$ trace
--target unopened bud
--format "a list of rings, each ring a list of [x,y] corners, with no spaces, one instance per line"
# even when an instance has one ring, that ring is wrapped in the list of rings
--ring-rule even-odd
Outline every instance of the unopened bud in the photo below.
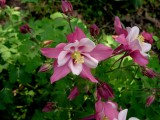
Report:
[[[144,31],[141,33],[144,38],[145,42],[152,44],[153,42],[153,35],[150,33]]]
[[[148,107],[153,103],[155,99],[155,95],[151,95],[147,98],[146,103],[146,107]]]
[[[114,98],[113,90],[112,89],[107,83],[103,82],[102,84],[97,87],[97,94],[102,98],[106,100],[108,100],[108,98]]]
[[[75,86],[71,91],[68,97],[69,100],[72,100],[79,95],[79,91],[77,86]]]
[[[43,46],[47,46],[51,44],[53,41],[51,40],[47,40],[43,42]]]
[[[55,105],[55,103],[54,102],[47,102],[47,103],[42,110],[44,112],[51,112],[49,111],[53,110],[53,108]]]
[[[99,29],[96,24],[94,24],[90,26],[90,32],[91,36],[95,36],[99,35],[100,30]]]
[[[51,69],[52,67],[53,66],[48,63],[44,63],[46,64],[43,64],[40,68],[38,72],[45,72]]]
[[[144,75],[150,78],[154,78],[157,74],[151,69],[147,68],[144,68],[142,72]]]
[[[62,0],[62,6],[61,4],[62,12],[67,15],[69,14],[72,15],[73,8],[71,3],[70,2],[66,0]]]
[[[27,24],[23,24],[25,25],[20,26],[19,31],[20,29],[20,32],[24,34],[29,33],[31,33],[31,29]]]
[[[0,0],[0,7],[5,7],[6,3],[6,0]]]

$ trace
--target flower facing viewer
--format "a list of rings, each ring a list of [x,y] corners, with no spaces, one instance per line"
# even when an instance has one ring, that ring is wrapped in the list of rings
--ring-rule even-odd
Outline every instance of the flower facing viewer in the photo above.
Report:
[[[51,83],[52,83],[62,78],[71,72],[75,75],[79,75],[84,78],[86,78],[93,82],[98,82],[92,75],[90,69],[92,68],[96,68],[99,62],[106,59],[111,56],[112,52],[113,52],[112,49],[102,44],[95,45],[95,43],[86,37],[82,30],[80,28],[76,27],[74,32],[70,34],[67,36],[68,42],[69,43],[61,43],[54,48],[42,48],[41,51],[43,55],[49,58],[54,58],[56,59],[53,66],[54,68],[54,72],[52,76],[51,77]]]

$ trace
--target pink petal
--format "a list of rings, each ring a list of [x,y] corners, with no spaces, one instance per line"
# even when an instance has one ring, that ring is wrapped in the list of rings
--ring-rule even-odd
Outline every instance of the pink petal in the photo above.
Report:
[[[104,108],[105,116],[109,118],[109,120],[113,120],[114,118],[118,118],[118,112],[116,108],[115,110],[115,106],[114,108],[110,103],[106,102],[105,105],[105,110]]]
[[[79,95],[79,91],[77,86],[75,86],[71,91],[68,97],[69,100],[72,100]]]
[[[83,65],[83,67],[82,71],[80,75],[84,78],[88,79],[92,82],[98,83],[98,82],[93,76],[91,73],[90,69],[85,65]]]
[[[119,17],[116,16],[114,22],[114,27],[116,34],[121,35],[119,34],[124,34],[126,37],[127,35],[128,34],[126,30],[122,28],[121,23]]]
[[[68,42],[75,42],[76,40],[80,41],[82,38],[86,38],[86,37],[84,33],[80,28],[76,27],[75,26],[75,31],[67,36]]]
[[[84,57],[84,63],[87,67],[92,68],[96,68],[98,64],[98,60],[97,60],[89,55],[88,53],[83,53]]]
[[[63,65],[65,66],[58,67],[57,61],[55,61],[54,64],[54,72],[50,79],[51,80],[51,84],[52,83],[64,77],[68,74],[70,73],[70,69],[68,68],[68,64]]]
[[[121,44],[126,45],[128,44],[128,42],[125,37],[124,34],[122,34],[118,36],[115,40]]]
[[[64,43],[62,43],[58,45],[57,44],[56,48],[43,48],[41,49],[41,53],[45,56],[49,58],[58,58],[59,53],[61,52],[66,44]]]
[[[127,116],[128,109],[123,109],[125,110],[120,111],[118,115],[118,120],[126,120],[126,116]]]
[[[100,61],[104,60],[111,56],[111,55],[113,52],[114,51],[110,48],[102,44],[98,44],[90,53],[91,56],[97,60]]]
[[[137,38],[139,34],[139,28],[136,26],[134,26],[134,28],[133,26],[128,34],[127,38],[125,38],[129,41],[128,42],[134,41],[133,40],[137,39]]]
[[[81,73],[82,69],[82,65],[83,64],[79,63],[74,64],[72,58],[69,62],[68,66],[71,70],[74,75],[79,75]]]
[[[136,50],[132,52],[131,51],[130,56],[133,58],[134,62],[135,62],[142,66],[146,66],[148,63],[148,62],[147,58],[142,55],[139,50]]]
[[[91,52],[96,46],[94,42],[87,38],[84,38],[80,40],[79,45],[79,49],[78,47],[79,51],[84,52]]]
[[[63,51],[59,54],[58,59],[58,67],[62,66],[68,62],[68,61],[71,57],[70,53],[68,52],[70,51]]]

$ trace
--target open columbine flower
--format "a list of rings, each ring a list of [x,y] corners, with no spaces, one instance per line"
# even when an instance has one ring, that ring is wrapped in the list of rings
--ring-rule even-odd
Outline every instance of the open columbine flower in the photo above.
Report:
[[[115,24],[114,22],[116,33],[120,36],[116,37],[115,36],[115,40],[121,44],[118,49],[120,50],[122,49],[128,52],[127,55],[130,55],[136,63],[137,63],[142,66],[146,66],[144,65],[148,64],[148,60],[147,58],[148,54],[145,52],[148,52],[151,48],[151,44],[145,42],[145,37],[143,35],[139,34],[140,31],[138,27],[136,26],[135,26],[131,28],[132,27],[128,27],[125,29],[123,29],[120,24],[119,18],[117,16],[115,19]]]
[[[98,82],[92,75],[90,71],[90,68],[96,68],[99,62],[106,59],[111,56],[112,52],[113,52],[112,49],[102,44],[98,44],[96,47],[95,43],[88,39],[80,28],[76,27],[74,32],[68,35],[67,38],[69,43],[62,43],[58,45],[54,48],[42,48],[41,51],[43,55],[49,58],[55,58],[56,60],[54,63],[53,68],[54,66],[54,72],[52,76],[51,77],[51,83],[52,83],[60,79],[65,76],[69,73],[71,72],[75,75],[80,75],[84,78],[86,78],[93,82]]]

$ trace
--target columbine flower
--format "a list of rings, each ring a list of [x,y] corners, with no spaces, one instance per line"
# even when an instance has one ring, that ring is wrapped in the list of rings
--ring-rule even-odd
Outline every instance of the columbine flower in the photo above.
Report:
[[[4,7],[6,2],[6,0],[0,0],[0,7]]]
[[[30,29],[29,25],[25,24],[21,26],[20,25],[19,31],[20,29],[20,32],[24,34],[29,33],[31,33],[31,27]]]
[[[72,100],[79,95],[79,91],[77,86],[75,86],[71,91],[68,97],[69,100]]]
[[[98,85],[97,89],[97,93],[100,97],[106,99],[104,100],[108,100],[108,98],[113,98],[114,96],[112,88],[106,83],[104,81],[102,84]]]
[[[73,9],[72,5],[69,1],[65,0],[62,0],[62,5],[61,6],[63,13],[67,15],[68,14],[72,14]]]
[[[100,101],[96,102],[95,106],[96,110],[96,120],[126,120],[126,116],[127,116],[128,109],[125,109],[119,112],[118,112],[117,108],[117,104],[110,101],[108,102],[103,102],[99,100]],[[134,117],[132,117],[128,119],[131,120],[140,120]]]
[[[65,76],[71,72],[75,75],[80,75],[84,78],[86,78],[93,82],[98,82],[92,75],[90,71],[90,68],[96,68],[99,62],[100,61],[104,60],[111,56],[112,52],[113,52],[112,49],[102,44],[98,44],[96,47],[95,43],[88,39],[80,28],[76,27],[75,31],[67,36],[68,42],[70,43],[62,43],[58,45],[54,48],[42,48],[41,51],[43,55],[49,58],[54,58],[56,59],[53,66],[54,70],[54,74],[51,77],[51,83],[52,83],[60,79]]]
[[[148,62],[147,56],[149,56],[145,53],[148,52],[151,48],[151,44],[145,42],[145,39],[148,37],[145,37],[141,34],[139,34],[139,28],[137,26],[131,27],[133,28],[128,27],[125,29],[123,29],[120,23],[120,21],[118,17],[115,17],[115,21],[114,24],[116,33],[120,36],[116,37],[115,36],[115,40],[121,44],[118,48],[119,51],[118,52],[121,53],[123,52],[119,52],[120,50],[123,51],[123,50],[127,51],[127,52],[126,56],[130,55],[133,58],[134,62],[138,63],[139,65],[144,66],[149,63]],[[116,54],[115,51],[114,53]],[[116,51],[117,52],[117,48]]]
[[[91,36],[97,36],[98,35],[100,30],[99,29],[96,24],[94,24],[90,26],[90,32]]]
[[[155,95],[150,95],[146,100],[146,107],[148,107],[153,103],[155,99]]]

